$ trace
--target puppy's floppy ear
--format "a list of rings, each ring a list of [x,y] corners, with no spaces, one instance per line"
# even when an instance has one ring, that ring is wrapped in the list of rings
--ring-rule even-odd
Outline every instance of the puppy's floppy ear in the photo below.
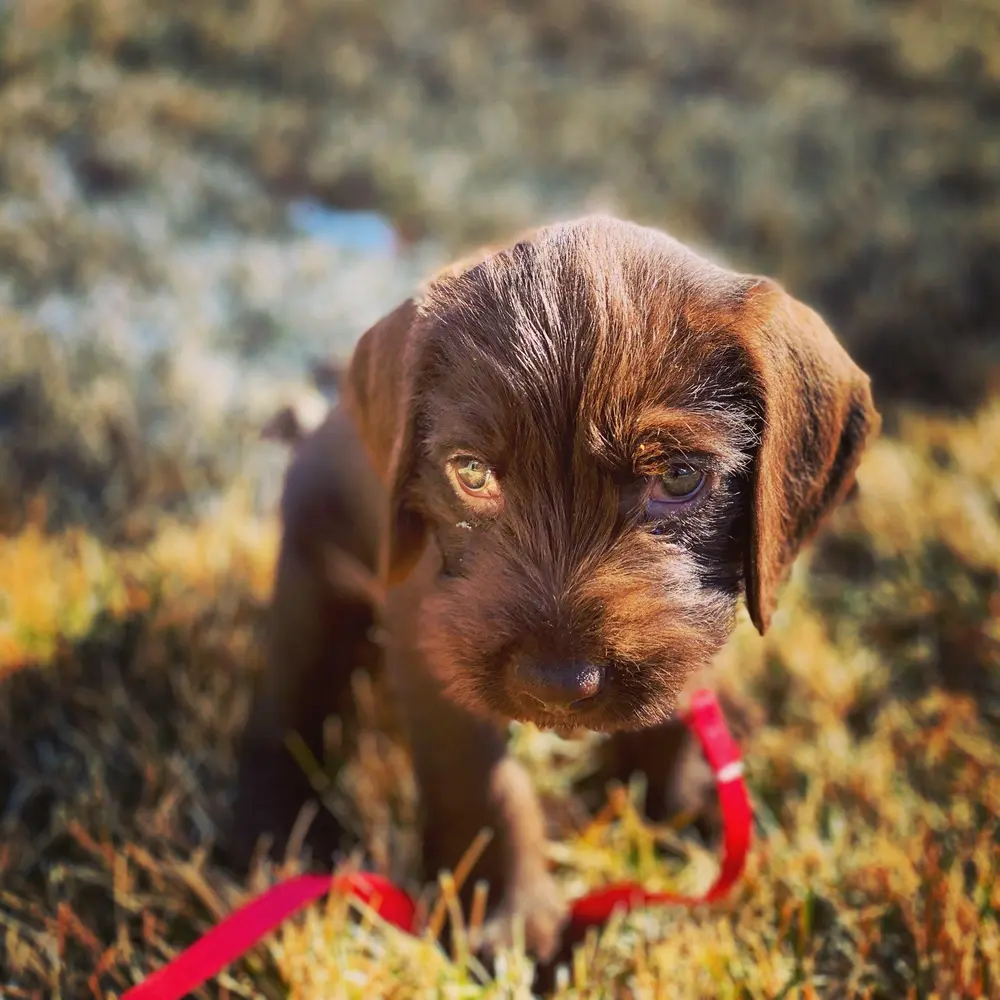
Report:
[[[799,550],[851,488],[867,439],[879,429],[880,419],[873,405],[869,379],[855,364],[820,317],[769,279],[758,279],[750,288],[740,332],[763,418],[762,434],[753,468],[750,538],[745,567],[747,609],[762,635],[770,622],[778,590]]]
[[[408,491],[417,456],[416,437],[419,347],[419,317],[416,302],[410,298],[370,328],[360,339],[354,350],[343,385],[344,402],[356,423],[362,440],[387,491],[388,511],[380,568],[384,580],[391,584],[403,579],[415,565],[423,551],[426,538],[426,527],[422,515],[414,508]]]

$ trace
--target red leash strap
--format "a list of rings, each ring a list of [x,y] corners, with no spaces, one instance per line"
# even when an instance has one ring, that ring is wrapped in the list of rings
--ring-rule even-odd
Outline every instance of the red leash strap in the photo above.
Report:
[[[220,922],[200,940],[124,994],[121,1000],[180,1000],[240,956],[299,909],[332,891],[354,896],[373,908],[386,922],[412,934],[417,908],[409,895],[382,876],[368,873],[324,875],[302,875],[277,884]],[[716,778],[724,827],[723,855],[719,875],[709,890],[700,898],[653,892],[631,883],[608,886],[576,900],[571,907],[571,923],[576,930],[605,923],[615,910],[661,904],[688,905],[713,901],[724,895],[740,876],[749,846],[752,824],[752,811],[742,776],[742,765],[738,747],[727,727],[715,694],[709,691],[696,691],[683,720],[696,734]]]
[[[749,847],[752,827],[752,810],[743,777],[743,767],[738,746],[729,731],[714,693],[702,689],[694,694],[684,720],[697,736],[716,778],[724,828],[723,855],[719,873],[713,885],[703,895],[694,897],[664,892],[650,892],[635,883],[611,885],[588,894],[576,900],[571,906],[571,921],[576,929],[603,925],[617,909],[631,910],[650,905],[693,905],[717,900],[729,890],[741,874]]]
[[[413,930],[415,906],[409,895],[383,877],[375,874],[359,873],[351,875],[301,875],[275,885],[227,917],[185,951],[124,994],[121,1000],[180,1000],[241,956],[262,938],[303,907],[335,890],[352,896],[367,903],[388,922],[408,932]]]

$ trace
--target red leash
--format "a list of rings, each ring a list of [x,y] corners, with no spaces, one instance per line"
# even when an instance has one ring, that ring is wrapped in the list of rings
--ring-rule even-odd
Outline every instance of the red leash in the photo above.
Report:
[[[417,907],[410,896],[385,878],[374,873],[299,876],[277,884],[223,920],[197,942],[123,995],[122,1000],[179,1000],[241,956],[268,933],[307,904],[335,891],[354,896],[375,910],[384,920],[404,931],[413,933]],[[634,883],[612,885],[583,896],[572,903],[570,920],[576,930],[605,923],[614,911],[659,904],[691,905],[718,900],[739,879],[750,843],[752,812],[743,777],[739,749],[728,729],[714,693],[704,690],[696,692],[683,719],[699,740],[716,778],[724,827],[723,856],[719,874],[711,888],[699,898],[649,891]]]
[[[649,905],[693,905],[717,900],[727,892],[741,875],[749,848],[752,825],[752,810],[743,777],[743,766],[738,747],[727,726],[715,694],[708,690],[699,690],[693,696],[683,720],[697,737],[715,776],[723,822],[723,852],[720,870],[713,885],[701,896],[687,896],[664,892],[650,892],[635,883],[612,885],[587,894],[574,902],[571,908],[571,921],[578,928],[602,925],[617,908],[631,910]]]

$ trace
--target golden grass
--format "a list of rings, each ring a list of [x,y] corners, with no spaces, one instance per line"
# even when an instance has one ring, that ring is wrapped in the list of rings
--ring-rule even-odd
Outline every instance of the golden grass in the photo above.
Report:
[[[82,529],[69,529],[52,536],[45,533],[46,504],[40,501],[33,504],[23,530],[14,536],[0,537],[0,674],[35,660],[51,658],[62,645],[85,637],[101,613],[119,618],[148,611],[153,597],[173,608],[172,615],[182,621],[190,612],[187,602],[203,602],[236,577],[252,596],[266,598],[277,540],[276,525],[249,518],[245,496],[237,489],[225,497],[214,513],[193,526],[165,517],[152,538],[140,551],[113,551]]]
[[[727,900],[712,907],[651,911],[617,921],[585,944],[560,980],[559,996],[584,998],[971,997],[1000,996],[1000,748],[1000,399],[967,421],[910,415],[872,450],[861,471],[861,492],[800,563],[769,635],[761,641],[745,621],[718,662],[719,685],[740,727],[759,831],[745,877]],[[211,849],[233,787],[232,742],[241,722],[275,541],[274,524],[255,520],[238,489],[211,516],[196,525],[165,520],[141,549],[109,549],[82,532],[47,537],[33,520],[19,535],[0,541],[0,669],[7,669],[0,733],[0,796],[7,802],[0,826],[0,993],[12,997],[113,996],[210,925],[246,893],[213,862]],[[529,995],[531,965],[518,950],[504,956],[492,980],[461,950],[452,957],[428,940],[408,938],[332,899],[287,926],[203,994],[254,997],[516,997]],[[569,895],[626,876],[654,886],[695,890],[710,881],[715,853],[689,830],[653,829],[636,813],[627,790],[612,790],[606,810],[552,844],[552,862]],[[390,799],[413,803],[405,759],[375,732],[346,780],[368,829],[391,827]],[[555,806],[575,796],[571,781],[588,771],[592,742],[570,743],[524,728],[513,743]],[[413,887],[413,864],[381,836],[378,858]]]

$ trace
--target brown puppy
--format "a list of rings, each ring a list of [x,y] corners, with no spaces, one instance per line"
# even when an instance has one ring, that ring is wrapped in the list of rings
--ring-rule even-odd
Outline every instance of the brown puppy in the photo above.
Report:
[[[244,745],[235,827],[245,837],[270,832],[281,846],[310,789],[283,744],[292,729],[319,752],[323,719],[332,711],[350,720],[349,676],[356,669],[385,667],[404,719],[422,795],[425,874],[453,866],[483,826],[496,834],[474,874],[490,881],[494,933],[503,938],[513,915],[524,917],[530,947],[543,959],[556,949],[565,910],[545,863],[543,817],[525,774],[506,754],[503,724],[513,718],[559,729],[582,727],[613,732],[623,769],[650,762],[659,776],[651,811],[669,807],[669,766],[683,746],[671,716],[682,687],[727,641],[741,593],[760,632],[766,629],[780,584],[798,550],[849,489],[866,440],[878,423],[867,381],[817,315],[767,279],[730,273],[657,231],[599,216],[541,229],[509,247],[454,266],[364,334],[346,372],[343,403],[298,447],[286,480],[270,649]],[[308,839],[326,861],[340,843],[338,826],[324,814]],[[364,568],[378,573],[384,592],[363,585]],[[377,617],[386,635],[380,647],[372,641]]]

